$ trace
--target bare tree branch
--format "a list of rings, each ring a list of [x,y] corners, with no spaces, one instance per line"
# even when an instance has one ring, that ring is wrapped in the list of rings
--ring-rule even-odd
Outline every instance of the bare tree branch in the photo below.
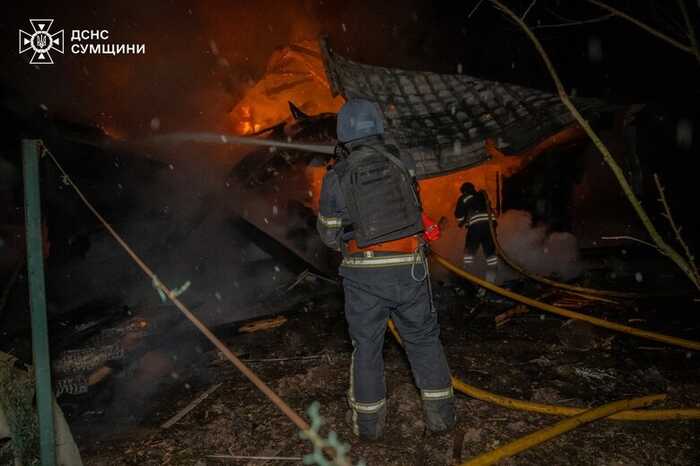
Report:
[[[651,34],[681,50],[691,54],[695,54],[693,47],[679,42],[676,40],[666,35],[638,20],[621,11],[609,6],[606,4],[597,0],[587,0],[588,2],[608,11],[613,14],[632,23]]]
[[[669,36],[674,37],[670,32],[675,32],[680,36],[674,36],[678,40],[683,41],[689,38],[685,30],[682,18],[677,18],[666,8],[670,2],[659,2],[654,0],[649,0],[650,13],[650,17],[654,18],[656,24],[662,25],[666,27],[666,32]],[[663,32],[662,28],[658,27],[659,30]],[[663,3],[662,7],[659,3]],[[673,13],[676,13],[675,8]]]
[[[681,11],[686,25],[687,31],[688,36],[691,43],[691,46],[697,60],[700,62],[700,51],[697,40],[695,34],[695,30],[693,25],[690,20],[684,1],[685,0],[678,0],[679,7]]]
[[[679,243],[683,248],[685,252],[686,258],[696,276],[700,275],[692,253],[691,252],[689,247],[682,237],[681,234],[682,227],[677,225],[672,215],[671,210],[665,195],[665,190],[662,185],[657,174],[654,174],[655,183],[660,196],[659,201],[664,208],[664,216],[668,221]]]
[[[626,235],[620,236],[602,236],[601,239],[604,240],[628,240],[640,243],[653,248],[654,249],[663,254],[663,252],[654,244],[640,239],[635,237]]]
[[[534,6],[536,4],[537,0],[532,0],[532,1],[526,10],[523,14],[521,18],[522,21],[523,19],[523,22],[530,11]]]
[[[567,94],[557,72],[543,47],[532,31],[515,13],[498,0],[488,0],[517,23],[530,39],[542,58],[555,84],[559,97],[578,123],[591,139],[612,171],[627,198],[649,234],[658,248],[678,266],[698,289],[700,289],[700,278],[694,271],[692,266],[674,249],[667,243],[659,233],[630,186],[621,168],[600,138],[580,113]]]
[[[475,12],[476,12],[483,2],[485,0],[479,0],[479,1],[467,16],[467,19],[470,19]]]
[[[604,21],[609,19],[614,16],[612,13],[610,13],[599,17],[586,20],[568,20],[564,23],[548,24],[532,26],[531,29],[555,28],[582,25],[595,23]]]

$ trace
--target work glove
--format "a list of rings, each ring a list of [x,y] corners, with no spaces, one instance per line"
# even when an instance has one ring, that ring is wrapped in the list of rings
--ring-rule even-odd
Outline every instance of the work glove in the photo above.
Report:
[[[426,241],[430,242],[438,240],[440,238],[441,232],[439,225],[432,219],[423,212],[422,215],[422,221],[424,229],[424,233],[423,236]]]

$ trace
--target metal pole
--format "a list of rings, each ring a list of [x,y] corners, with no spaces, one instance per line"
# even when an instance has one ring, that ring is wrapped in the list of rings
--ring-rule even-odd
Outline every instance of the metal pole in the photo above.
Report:
[[[55,443],[52,388],[51,383],[50,361],[46,309],[43,258],[43,249],[39,175],[40,141],[24,139],[22,143],[26,237],[27,265],[31,314],[32,344],[39,426],[41,462],[42,466],[55,466]]]

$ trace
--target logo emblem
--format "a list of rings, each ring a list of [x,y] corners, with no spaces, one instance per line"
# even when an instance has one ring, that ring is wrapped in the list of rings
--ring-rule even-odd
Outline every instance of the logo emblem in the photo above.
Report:
[[[34,52],[29,63],[35,65],[50,64],[54,63],[50,53],[52,50],[64,54],[64,31],[61,30],[53,34],[49,32],[54,19],[29,19],[33,29],[33,33],[29,33],[19,29],[19,53],[21,54],[31,50]]]

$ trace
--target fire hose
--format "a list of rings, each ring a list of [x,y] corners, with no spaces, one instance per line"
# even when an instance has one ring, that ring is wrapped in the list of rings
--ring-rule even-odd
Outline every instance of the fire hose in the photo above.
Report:
[[[619,412],[633,408],[645,407],[657,401],[666,399],[666,395],[653,395],[632,399],[622,400],[591,409],[570,418],[560,421],[553,425],[529,434],[461,464],[461,466],[484,466],[494,464],[506,458],[514,455],[583,425],[612,415]]]
[[[456,377],[452,377],[453,388],[462,393],[482,401],[488,402],[508,408],[545,414],[569,416],[569,418],[516,440],[462,464],[462,466],[483,466],[493,464],[508,457],[528,449],[587,423],[603,418],[627,421],[652,421],[694,419],[700,419],[700,409],[677,409],[645,410],[635,409],[647,406],[654,402],[666,399],[666,395],[653,395],[610,403],[597,408],[589,409],[557,406],[518,400],[502,396],[477,388],[465,383]],[[401,338],[393,321],[389,319],[388,327],[396,341],[403,347]]]
[[[553,305],[541,302],[500,287],[478,277],[460,268],[437,253],[433,252],[431,254],[438,264],[459,276],[484,288],[513,300],[538,309],[572,319],[584,321],[597,326],[624,333],[693,350],[700,351],[700,342],[685,339],[666,335],[650,331],[638,329],[591,316],[557,307]]]
[[[551,415],[568,416],[575,416],[583,413],[588,410],[584,408],[551,405],[515,399],[499,395],[470,385],[456,377],[452,377],[453,388],[457,391],[476,399],[501,406],[506,408]],[[621,421],[654,421],[671,420],[700,419],[700,409],[661,409],[657,410],[627,410],[616,413],[609,418]],[[399,344],[403,346],[402,341],[393,321],[389,320],[388,327],[393,336]]]
[[[456,377],[452,377],[453,388],[457,391],[477,399],[511,409],[554,415],[561,415],[570,417],[551,426],[532,433],[462,464],[462,466],[483,466],[492,464],[533,447],[580,426],[604,418],[623,421],[653,421],[695,419],[700,419],[700,409],[671,409],[641,410],[636,408],[645,407],[656,401],[664,400],[667,395],[654,395],[610,403],[597,408],[590,409],[551,405],[514,399],[486,391],[470,385]],[[433,252],[434,258],[444,267],[473,282],[496,292],[507,292],[502,294],[510,298],[521,297],[533,303],[544,304],[498,287],[465,272]],[[389,319],[388,328],[398,343],[404,345],[393,321]],[[557,310],[556,306],[547,305]]]
[[[280,141],[266,138],[259,138],[247,136],[237,136],[229,134],[204,132],[183,132],[166,134],[149,138],[145,142],[156,143],[171,143],[192,142],[229,145],[250,145],[286,149],[293,149],[330,155],[334,154],[335,149],[335,145],[300,143]]]

